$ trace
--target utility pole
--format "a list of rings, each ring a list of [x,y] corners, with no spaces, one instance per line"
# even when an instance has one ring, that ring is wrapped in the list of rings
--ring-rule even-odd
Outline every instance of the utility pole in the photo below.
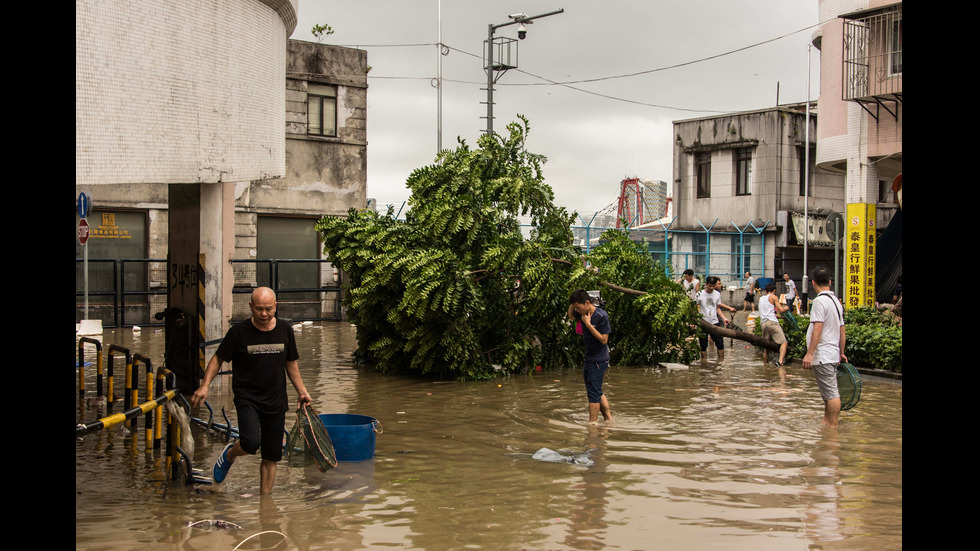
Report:
[[[803,266],[802,289],[801,296],[803,313],[809,313],[808,302],[808,247],[810,222],[808,210],[808,199],[810,191],[809,187],[810,145],[810,50],[811,46],[808,43],[807,50],[808,59],[807,68],[807,89],[805,133],[804,176],[804,227]]]
[[[512,63],[510,57],[510,48],[514,43],[514,39],[504,39],[499,45],[501,49],[501,54],[495,64],[494,55],[495,40],[494,36],[496,29],[516,24],[518,25],[518,37],[522,40],[526,37],[527,31],[526,25],[532,24],[534,20],[553,15],[563,13],[562,9],[529,17],[524,13],[508,15],[513,20],[505,23],[488,25],[488,37],[486,43],[487,101],[487,118],[486,134],[493,134],[493,85],[507,70],[517,67],[516,60]],[[507,59],[502,59],[506,50]]]

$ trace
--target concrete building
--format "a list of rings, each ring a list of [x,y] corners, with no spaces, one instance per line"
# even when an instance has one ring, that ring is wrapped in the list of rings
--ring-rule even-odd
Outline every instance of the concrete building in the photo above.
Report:
[[[168,349],[177,341],[213,342],[221,338],[235,314],[233,289],[263,282],[262,275],[234,263],[269,258],[318,258],[319,246],[312,224],[323,215],[343,215],[348,208],[366,206],[366,55],[363,51],[288,41],[296,25],[297,0],[221,0],[172,3],[164,0],[110,0],[102,2],[76,2],[76,197],[85,192],[92,196],[91,232],[86,247],[93,274],[116,269],[110,264],[124,258],[141,267],[125,274],[105,299],[108,305],[88,316],[113,318],[119,296],[130,297],[143,320],[164,308],[186,315],[191,338],[168,339]],[[318,270],[312,281],[322,282],[333,276]],[[164,297],[142,297],[147,291],[165,291]],[[81,270],[76,270],[76,290],[81,289]],[[76,241],[76,259],[83,252]],[[308,256],[297,256],[301,245]]]
[[[820,51],[820,124],[817,136],[817,167],[840,174],[845,180],[848,230],[847,284],[845,290],[845,304],[850,307],[874,303],[877,285],[889,285],[888,280],[901,274],[900,252],[897,266],[884,262],[875,245],[882,234],[900,214],[900,199],[903,152],[902,147],[903,104],[902,85],[902,33],[903,25],[902,2],[875,0],[819,0],[819,20],[823,22],[813,37],[813,43]],[[879,266],[888,273],[876,273]],[[895,228],[900,237],[900,222]]]
[[[313,224],[324,215],[344,216],[350,208],[366,207],[366,84],[367,60],[363,50],[291,40],[287,42],[282,111],[276,115],[283,127],[284,173],[279,177],[263,177],[227,184],[233,203],[233,233],[223,236],[231,255],[232,285],[243,289],[270,283],[271,262],[249,262],[271,259],[319,259],[323,256]],[[76,185],[76,192],[91,191],[97,205],[91,222],[90,259],[166,259],[169,251],[169,184],[162,182]],[[281,314],[287,317],[318,317],[317,310],[339,313],[339,277],[328,264],[295,263],[274,268],[289,270],[288,278],[294,287],[338,289],[319,298],[333,302],[314,309],[310,293],[281,294]],[[163,289],[167,284],[167,272],[162,263],[152,263],[146,273],[131,261],[127,277],[128,289]],[[125,306],[124,324],[150,324],[149,316],[167,306],[163,296],[150,297],[146,300],[130,300]],[[247,295],[234,294],[231,308],[223,308],[224,322],[248,316]],[[102,262],[94,270],[105,274],[113,266]],[[253,176],[270,176],[260,172]]]
[[[670,227],[672,262],[676,274],[690,267],[698,274],[721,276],[726,285],[739,285],[745,272],[750,271],[756,277],[778,278],[786,271],[800,286],[803,267],[803,228],[810,228],[809,263],[834,261],[832,241],[827,238],[824,225],[829,213],[843,211],[843,176],[815,166],[816,114],[812,108],[810,117],[809,223],[804,222],[804,180],[807,143],[805,105],[799,104],[674,122],[674,178],[672,196],[674,217]]]

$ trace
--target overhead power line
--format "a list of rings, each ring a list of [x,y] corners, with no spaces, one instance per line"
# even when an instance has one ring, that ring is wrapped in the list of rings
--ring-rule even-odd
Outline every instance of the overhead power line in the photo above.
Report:
[[[600,93],[572,85],[635,77],[675,69],[709,61],[738,53],[771,43],[808,30],[822,23],[817,23],[782,35],[720,53],[662,67],[615,75],[565,81],[558,81],[519,69],[514,69],[519,72],[544,81],[536,83],[500,83],[499,86],[560,86],[579,92],[611,100],[651,107],[701,113],[723,113],[728,111],[686,108],[652,103]],[[439,46],[435,43],[417,43],[411,44],[344,45],[344,47],[366,48],[371,47],[424,47]],[[405,80],[431,80],[435,77],[383,76],[369,76],[372,79]],[[444,48],[482,60],[482,56],[464,50],[443,44]],[[472,85],[485,84],[481,82],[442,78],[443,82]]]

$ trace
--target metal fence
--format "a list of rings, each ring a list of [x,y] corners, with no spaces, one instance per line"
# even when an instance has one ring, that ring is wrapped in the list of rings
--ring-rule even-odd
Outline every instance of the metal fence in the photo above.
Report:
[[[88,259],[88,314],[86,318],[84,260],[76,257],[76,323],[84,319],[101,319],[104,327],[159,326],[164,322],[155,319],[155,314],[164,310],[167,304],[167,287],[166,259]],[[256,286],[267,286],[276,291],[278,301],[277,316],[295,321],[342,320],[340,274],[325,260],[278,259],[274,260],[232,260],[234,277],[232,322],[249,317],[249,295]]]
[[[672,224],[650,224],[636,228],[618,228],[593,224],[583,218],[583,225],[571,227],[576,244],[586,253],[601,243],[601,236],[606,230],[627,231],[632,240],[646,243],[647,253],[660,262],[667,274],[677,278],[686,269],[692,269],[698,274],[719,276],[728,285],[743,285],[746,271],[758,275],[766,272],[766,257],[764,231],[770,223],[757,227],[751,222],[740,228],[732,222],[737,231],[720,231],[714,228],[715,224],[707,227],[701,224],[703,231],[670,229]]]
[[[160,321],[154,319],[153,314],[164,309],[167,301],[165,283],[166,259],[88,259],[88,319],[101,319],[104,327],[147,326],[163,325]],[[76,258],[76,323],[86,318],[85,305],[85,275],[84,260]]]
[[[726,286],[744,286],[746,272],[751,272],[757,278],[775,267],[766,265],[766,245],[764,233],[772,221],[767,221],[759,227],[752,221],[747,222],[741,227],[732,220],[724,230],[717,229],[718,219],[707,225],[698,220],[701,230],[679,230],[673,228],[676,218],[669,221],[665,219],[652,223],[637,225],[638,217],[634,217],[628,228],[616,227],[616,216],[613,203],[601,211],[590,214],[578,214],[579,223],[571,225],[574,244],[587,254],[601,243],[601,236],[606,230],[628,231],[631,239],[638,242],[646,242],[647,253],[660,262],[667,274],[676,278],[689,267],[702,276],[711,275],[720,276]],[[404,220],[408,202],[376,204],[378,214],[388,215],[388,208],[395,219]],[[519,217],[522,232],[527,238],[534,229],[528,216]],[[735,231],[727,230],[728,226],[733,227]]]
[[[327,260],[311,259],[269,259],[265,260],[231,260],[234,276],[232,321],[244,320],[251,315],[248,306],[250,294],[255,287],[264,286],[272,288],[277,293],[277,316],[294,321],[342,320],[340,273]]]

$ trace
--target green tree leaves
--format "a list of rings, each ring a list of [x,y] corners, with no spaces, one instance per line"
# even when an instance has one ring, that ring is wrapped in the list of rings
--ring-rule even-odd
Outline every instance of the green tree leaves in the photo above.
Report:
[[[554,205],[552,189],[544,182],[542,166],[546,159],[525,150],[528,123],[524,118],[507,126],[508,135],[482,135],[475,150],[461,141],[456,149],[442,151],[434,164],[413,171],[406,184],[412,193],[405,222],[372,212],[351,210],[346,218],[322,218],[317,225],[327,258],[348,274],[347,316],[359,328],[356,359],[383,372],[421,374],[444,378],[487,378],[499,371],[523,372],[539,365],[546,369],[579,364],[583,345],[566,315],[569,293],[576,288],[597,288],[602,277],[649,293],[641,298],[605,292],[613,325],[614,356],[619,364],[682,358],[696,310],[658,264],[622,234],[614,231],[590,258],[601,272],[587,270],[578,250],[571,245],[574,214]],[[529,216],[532,226],[529,237],[522,234],[518,216]]]

